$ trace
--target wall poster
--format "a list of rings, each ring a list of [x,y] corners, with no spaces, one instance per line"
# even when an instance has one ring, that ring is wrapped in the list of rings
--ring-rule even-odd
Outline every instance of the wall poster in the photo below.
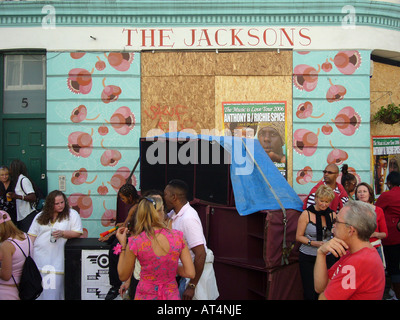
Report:
[[[374,186],[375,196],[379,196],[383,192],[388,190],[386,183],[386,178],[389,173],[394,171],[400,172],[400,136],[372,136],[373,148],[374,176]]]
[[[286,102],[282,101],[267,101],[263,102],[223,102],[223,115],[224,121],[223,126],[224,130],[229,129],[231,135],[236,136],[240,136],[250,138],[257,138],[265,151],[284,177],[286,178],[287,174],[287,161],[286,157],[287,153],[286,146]]]

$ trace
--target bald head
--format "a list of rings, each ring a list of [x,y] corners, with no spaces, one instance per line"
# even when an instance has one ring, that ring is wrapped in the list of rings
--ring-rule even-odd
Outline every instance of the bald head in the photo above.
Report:
[[[339,169],[337,165],[335,164],[328,164],[323,172],[324,173],[323,178],[324,181],[326,185],[330,186],[333,189],[337,188],[336,187],[336,181],[338,177],[339,173]]]

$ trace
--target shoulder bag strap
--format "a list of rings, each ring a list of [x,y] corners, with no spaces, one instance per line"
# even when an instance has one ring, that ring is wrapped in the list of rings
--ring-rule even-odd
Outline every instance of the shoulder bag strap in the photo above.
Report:
[[[20,246],[18,244],[18,243],[11,239],[9,240],[13,242],[14,242],[19,248],[22,252],[24,255],[26,259],[27,257],[27,256]],[[26,234],[27,240],[28,238],[28,242],[29,248],[28,255],[30,255],[30,240],[28,234]],[[18,290],[19,290],[18,284],[17,284],[13,275],[12,274],[12,278]]]
[[[20,186],[25,195],[27,195],[23,188],[22,181],[25,177],[23,177],[20,181]]]
[[[23,188],[22,181],[25,177],[23,177],[20,182],[20,186],[22,190],[26,197],[27,194],[24,190]],[[33,205],[32,202],[29,201],[29,202],[31,209],[33,209]],[[32,182],[31,183],[32,185]]]

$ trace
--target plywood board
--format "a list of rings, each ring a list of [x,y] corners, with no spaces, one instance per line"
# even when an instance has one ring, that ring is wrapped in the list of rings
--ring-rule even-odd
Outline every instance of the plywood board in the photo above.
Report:
[[[400,104],[400,67],[374,62],[373,76],[372,76],[370,84],[371,96],[371,118],[381,107],[391,103]],[[371,122],[371,136],[388,135],[400,135],[400,125],[399,123],[392,125],[381,123],[378,124]]]
[[[266,51],[260,52],[256,51],[248,52],[221,52],[216,55],[216,74],[219,75],[270,75],[274,76],[281,75],[292,75],[292,55],[291,51],[281,51],[279,52],[275,51]]]
[[[146,136],[150,129],[159,128],[165,132],[188,129],[194,130],[199,134],[203,128],[213,128],[215,116],[214,87],[214,77],[200,76],[180,76],[176,77],[142,77],[142,136]],[[170,130],[173,120],[177,122],[176,130]]]
[[[151,76],[191,76],[214,75],[215,71],[215,62],[216,52],[184,52],[180,51],[176,52],[168,52],[159,51],[155,52],[146,52],[142,53],[142,77]]]

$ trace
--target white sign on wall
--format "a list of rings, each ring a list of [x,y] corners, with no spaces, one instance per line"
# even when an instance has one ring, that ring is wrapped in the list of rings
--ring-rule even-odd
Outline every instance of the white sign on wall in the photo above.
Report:
[[[252,27],[236,26],[202,27],[154,27],[140,28],[127,26],[123,27],[68,27],[55,25],[52,29],[37,27],[0,28],[0,38],[8,40],[0,42],[0,49],[25,48],[40,48],[49,51],[113,51],[172,50],[227,50],[276,49],[309,50],[379,49],[400,52],[399,31],[363,26],[357,26],[353,29],[349,29],[342,26],[256,26]]]
[[[81,273],[81,300],[104,300],[107,293],[110,288],[109,279],[109,263],[108,250],[82,250],[81,253],[82,270]]]

